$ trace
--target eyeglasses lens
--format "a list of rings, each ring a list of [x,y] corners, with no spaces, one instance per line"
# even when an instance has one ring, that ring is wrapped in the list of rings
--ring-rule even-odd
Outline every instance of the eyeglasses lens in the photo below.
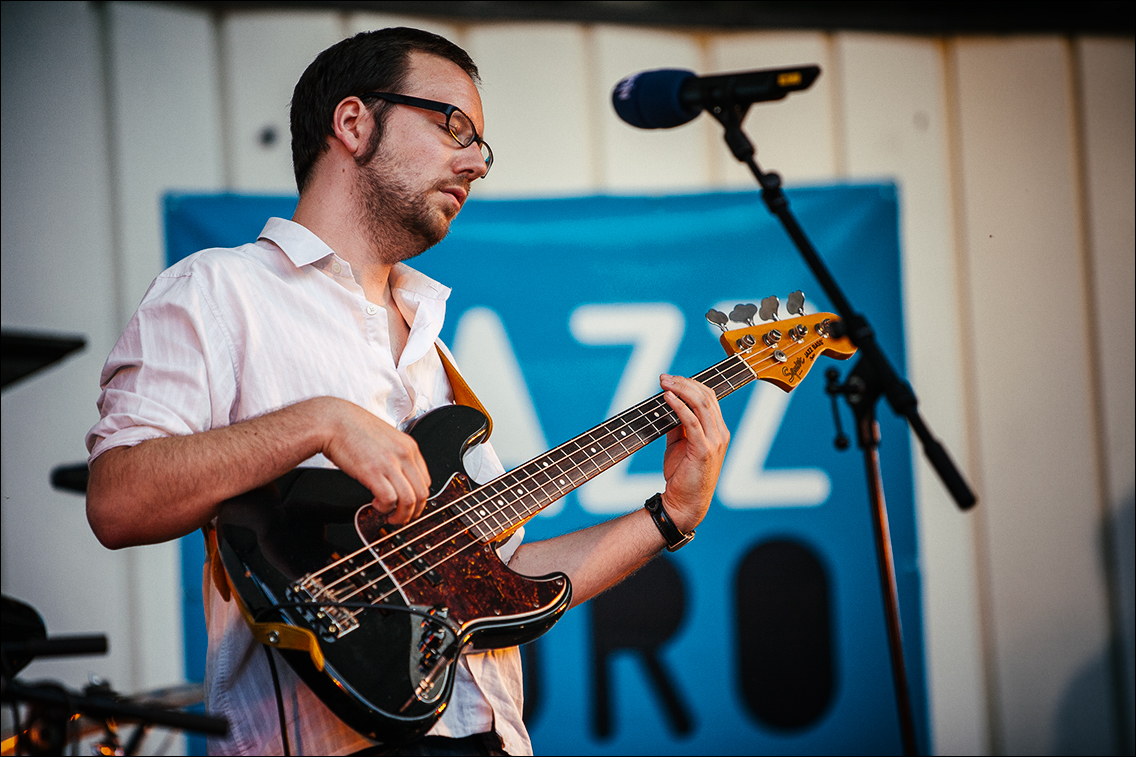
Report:
[[[450,115],[448,121],[448,127],[455,140],[463,147],[467,147],[475,141],[476,130],[468,116],[462,110],[454,110]],[[486,143],[482,142],[478,146],[487,165],[492,165],[492,151]]]

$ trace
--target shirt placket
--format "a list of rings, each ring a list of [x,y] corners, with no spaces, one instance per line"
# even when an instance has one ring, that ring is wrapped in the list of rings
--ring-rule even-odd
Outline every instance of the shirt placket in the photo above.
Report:
[[[351,273],[350,264],[333,255],[327,267],[336,280],[353,294],[356,307],[361,311],[361,322],[364,339],[387,369],[399,377],[399,382],[393,386],[385,408],[396,422],[413,415],[416,394],[403,366],[396,366],[391,347],[387,310],[368,300],[362,287]]]

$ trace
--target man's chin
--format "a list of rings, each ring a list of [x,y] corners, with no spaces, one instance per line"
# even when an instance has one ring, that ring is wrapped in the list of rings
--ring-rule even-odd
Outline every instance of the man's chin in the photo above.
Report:
[[[449,219],[438,219],[432,223],[420,225],[413,230],[416,243],[402,260],[407,260],[417,256],[441,242],[448,235],[450,228]]]

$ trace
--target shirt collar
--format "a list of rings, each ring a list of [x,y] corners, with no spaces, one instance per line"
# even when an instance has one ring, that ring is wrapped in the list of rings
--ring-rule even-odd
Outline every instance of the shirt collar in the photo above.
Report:
[[[297,268],[312,264],[329,256],[339,257],[326,243],[305,226],[283,218],[271,217],[257,239],[267,240],[279,247]],[[445,302],[451,293],[451,289],[403,263],[397,263],[391,271],[391,290],[398,295],[398,306],[405,310],[411,301],[421,298]]]
[[[308,265],[335,253],[333,250],[314,233],[302,225],[282,218],[271,217],[258,237],[258,241],[262,239],[273,243],[282,250],[289,259],[297,268]]]

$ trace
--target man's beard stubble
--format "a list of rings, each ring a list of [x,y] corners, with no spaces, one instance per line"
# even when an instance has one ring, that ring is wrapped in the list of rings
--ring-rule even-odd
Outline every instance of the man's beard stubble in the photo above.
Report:
[[[449,184],[440,182],[418,193],[390,178],[383,168],[382,162],[377,156],[365,164],[357,174],[357,188],[360,200],[361,221],[371,237],[374,248],[384,264],[392,264],[413,258],[441,241],[448,234],[451,218],[445,218],[431,208],[428,197]]]

